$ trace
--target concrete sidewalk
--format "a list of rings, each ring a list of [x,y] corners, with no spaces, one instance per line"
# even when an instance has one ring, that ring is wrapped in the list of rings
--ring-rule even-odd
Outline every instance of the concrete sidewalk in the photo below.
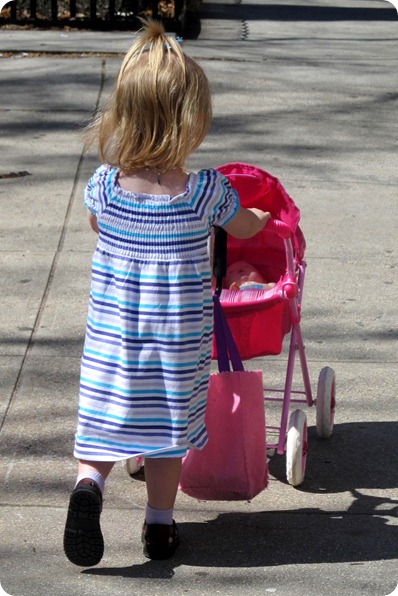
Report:
[[[398,19],[395,9],[386,0],[299,1],[222,3],[205,1],[201,38],[186,43],[186,51],[203,65],[214,88],[214,122],[210,135],[188,165],[193,169],[234,161],[252,162],[278,176],[301,210],[308,268],[304,295],[302,327],[314,392],[320,369],[327,364],[336,370],[338,405],[333,439],[324,442],[316,439],[314,409],[309,409],[309,451],[305,481],[297,490],[286,484],[284,456],[270,456],[270,486],[250,503],[200,502],[179,494],[176,513],[183,545],[173,559],[164,563],[145,560],[139,539],[145,504],[145,486],[129,479],[120,464],[108,480],[103,518],[106,552],[99,567],[83,570],[68,564],[61,547],[68,497],[75,478],[76,463],[71,456],[76,419],[79,366],[85,325],[91,256],[95,243],[82,206],[82,190],[97,164],[96,155],[84,153],[79,131],[107,94],[133,34],[112,32],[0,30],[1,73],[0,252],[1,297],[0,326],[0,421],[1,542],[0,585],[11,596],[161,595],[212,595],[387,596],[398,585],[398,434],[396,393],[398,292],[397,288],[398,236],[396,140],[398,136],[396,79]],[[250,361],[249,367],[263,369],[266,385],[283,386],[287,350],[278,357]]]

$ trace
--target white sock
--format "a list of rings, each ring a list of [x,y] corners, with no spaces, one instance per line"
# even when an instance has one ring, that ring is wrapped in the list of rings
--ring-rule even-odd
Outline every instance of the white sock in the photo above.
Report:
[[[148,525],[160,524],[165,525],[173,525],[173,509],[162,510],[154,509],[147,504],[146,511],[145,520]]]
[[[94,481],[98,486],[102,494],[104,493],[105,480],[104,478],[99,472],[87,470],[78,475],[75,486],[83,479],[88,478]]]

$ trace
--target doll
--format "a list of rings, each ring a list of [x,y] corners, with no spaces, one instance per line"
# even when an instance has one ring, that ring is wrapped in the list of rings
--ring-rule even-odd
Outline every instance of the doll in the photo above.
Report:
[[[275,286],[275,283],[266,283],[263,277],[257,269],[246,261],[237,261],[228,267],[225,280],[227,288],[231,290],[269,290]]]

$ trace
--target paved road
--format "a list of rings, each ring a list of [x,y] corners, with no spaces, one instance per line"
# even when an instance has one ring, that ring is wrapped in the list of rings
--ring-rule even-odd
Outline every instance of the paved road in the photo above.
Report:
[[[82,189],[97,163],[95,154],[85,152],[78,132],[107,94],[132,34],[127,32],[0,31],[1,81],[0,243],[2,306],[0,313],[0,419],[1,545],[0,584],[11,596],[160,595],[221,595],[386,596],[398,585],[397,362],[397,173],[396,140],[398,135],[396,78],[398,23],[396,11],[384,0],[249,2],[204,2],[201,38],[186,43],[186,50],[205,67],[214,91],[214,123],[210,135],[189,165],[193,169],[237,160],[255,163],[279,177],[301,210],[308,268],[304,297],[302,325],[314,391],[320,369],[327,364],[336,370],[338,406],[334,437],[325,443],[316,439],[313,410],[309,410],[309,451],[306,480],[298,490],[286,484],[284,456],[270,456],[270,487],[250,503],[203,503],[180,494],[176,514],[184,542],[173,560],[161,564],[143,559],[139,538],[145,502],[144,485],[130,480],[120,464],[108,482],[103,522],[107,550],[99,567],[83,571],[67,563],[61,550],[65,510],[76,472],[71,454],[76,416],[76,397],[89,282],[90,257],[96,239],[88,230],[82,206]],[[286,349],[281,356],[249,362],[252,368],[263,368],[266,385],[281,386],[286,368]],[[24,176],[9,177],[10,172],[28,172]]]

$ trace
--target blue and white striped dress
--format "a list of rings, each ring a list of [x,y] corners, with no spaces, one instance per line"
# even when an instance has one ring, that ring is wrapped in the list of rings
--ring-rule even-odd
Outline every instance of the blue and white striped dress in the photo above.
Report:
[[[208,239],[212,225],[225,225],[238,209],[238,197],[224,176],[212,169],[189,175],[185,192],[173,198],[165,195],[134,194],[118,186],[118,169],[101,166],[90,180],[85,191],[85,204],[97,217],[99,236],[92,264],[92,278],[86,336],[81,367],[79,414],[74,453],[76,458],[94,461],[115,461],[138,455],[149,457],[182,457],[189,448],[202,448],[207,440],[204,421],[209,373],[213,324],[211,278],[208,251]]]

